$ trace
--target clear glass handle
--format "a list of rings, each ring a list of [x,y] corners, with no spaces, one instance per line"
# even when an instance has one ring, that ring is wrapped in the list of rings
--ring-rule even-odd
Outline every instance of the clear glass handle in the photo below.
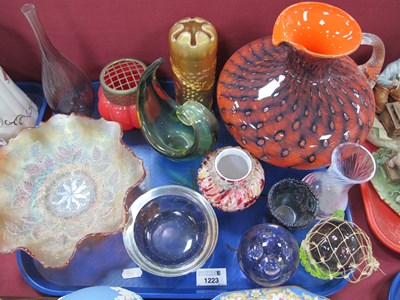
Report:
[[[362,38],[361,45],[368,45],[373,47],[373,50],[371,56],[367,62],[359,66],[360,70],[363,72],[367,79],[371,88],[375,86],[377,80],[380,72],[381,72],[384,61],[385,55],[385,47],[382,40],[376,35],[369,33],[362,33]]]

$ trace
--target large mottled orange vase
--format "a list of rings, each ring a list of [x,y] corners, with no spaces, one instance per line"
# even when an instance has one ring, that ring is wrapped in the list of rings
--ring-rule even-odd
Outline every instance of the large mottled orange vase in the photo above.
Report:
[[[288,7],[280,14],[275,23],[272,37],[261,38],[246,45],[233,54],[222,69],[217,86],[217,102],[222,119],[230,133],[240,145],[258,158],[276,166],[307,170],[323,167],[329,165],[332,151],[339,144],[346,142],[363,143],[372,127],[375,111],[374,95],[372,89],[382,67],[385,52],[383,42],[375,35],[362,32],[357,22],[348,14],[339,8],[319,2],[301,2]],[[373,46],[371,58],[363,65],[359,66],[347,56],[359,48],[361,44]]]

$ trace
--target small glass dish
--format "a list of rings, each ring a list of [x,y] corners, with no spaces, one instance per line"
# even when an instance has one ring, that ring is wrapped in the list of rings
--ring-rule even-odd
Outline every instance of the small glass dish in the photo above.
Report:
[[[4,147],[0,148],[0,235],[0,253],[8,253],[21,248],[47,268],[61,268],[67,266],[75,253],[76,249],[84,239],[107,236],[122,231],[128,219],[128,195],[146,177],[143,163],[122,141],[122,130],[118,123],[75,115],[56,114],[36,128],[24,129]]]
[[[204,264],[213,252],[218,238],[218,224],[216,215],[212,207],[202,195],[187,187],[175,185],[167,185],[152,189],[139,197],[134,201],[129,210],[130,215],[128,223],[123,233],[123,239],[126,250],[135,263],[142,269],[154,275],[165,277],[175,277],[184,275],[197,270]]]

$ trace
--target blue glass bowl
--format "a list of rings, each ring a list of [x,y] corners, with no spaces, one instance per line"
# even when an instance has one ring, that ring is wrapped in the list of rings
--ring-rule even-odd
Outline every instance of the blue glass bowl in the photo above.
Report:
[[[152,189],[135,200],[131,206],[129,220],[123,234],[124,245],[129,255],[140,268],[152,274],[164,277],[171,277],[180,276],[195,271],[203,265],[213,252],[218,238],[218,222],[213,208],[203,196],[190,188],[174,185],[168,185]]]
[[[261,224],[252,227],[242,236],[237,253],[238,262],[241,269],[247,277],[256,283],[264,287],[272,287],[280,285],[288,281],[298,266],[299,262],[299,247],[293,235],[285,228],[279,225],[269,224]]]

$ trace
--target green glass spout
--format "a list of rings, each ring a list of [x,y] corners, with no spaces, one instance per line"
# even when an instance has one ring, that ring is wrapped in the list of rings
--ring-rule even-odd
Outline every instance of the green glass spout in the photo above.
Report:
[[[157,79],[156,74],[157,70],[164,60],[160,57],[150,65],[142,75],[138,86],[137,95],[137,109],[142,132],[149,144],[158,152],[163,155],[172,159],[189,159],[201,156],[210,151],[214,146],[216,141],[218,130],[218,123],[213,113],[199,102],[193,101],[188,101],[180,106],[162,89]]]

